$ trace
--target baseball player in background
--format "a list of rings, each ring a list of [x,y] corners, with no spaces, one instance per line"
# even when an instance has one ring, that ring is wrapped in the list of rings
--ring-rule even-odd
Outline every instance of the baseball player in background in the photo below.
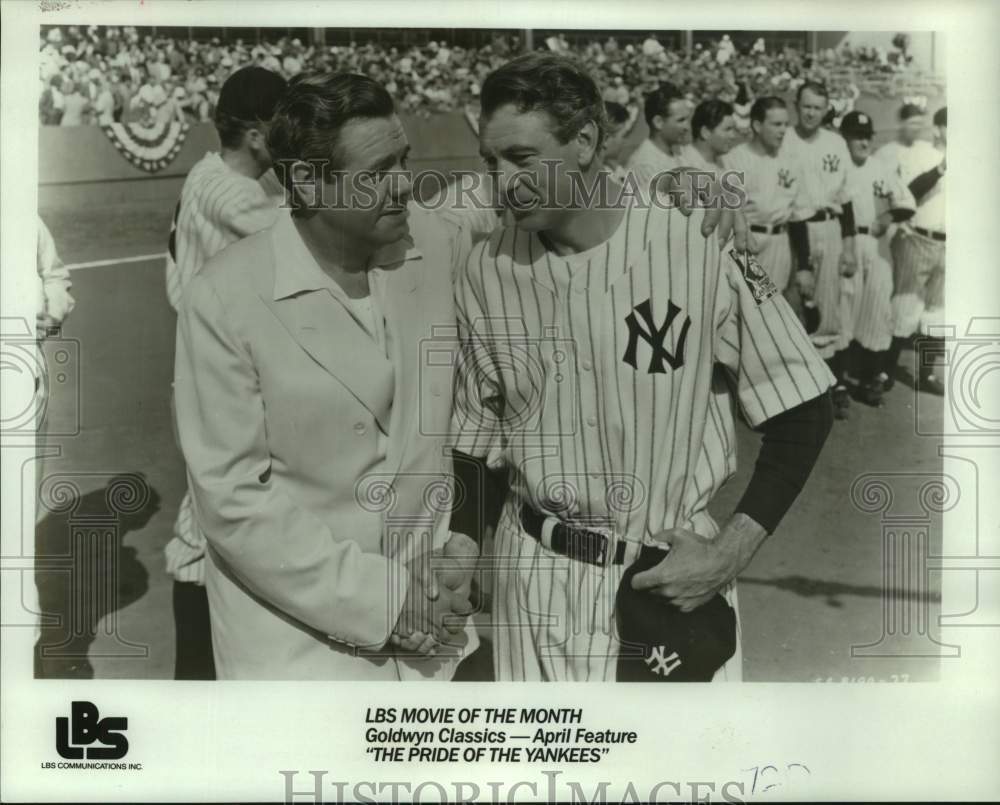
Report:
[[[614,101],[605,101],[604,105],[609,127],[602,154],[604,167],[616,177],[619,181],[623,181],[626,169],[621,159],[621,153],[625,141],[633,129],[638,117],[638,108],[631,105],[627,107]]]
[[[789,123],[789,115],[785,101],[775,96],[757,98],[749,111],[752,139],[733,148],[726,157],[727,166],[741,175],[745,199],[745,212],[758,248],[758,259],[780,291],[786,293],[792,284],[793,248],[796,255],[794,264],[800,267],[795,273],[794,290],[801,301],[811,301],[814,289],[814,276],[809,256],[808,231],[804,221],[795,217],[805,207],[799,197],[805,190],[800,166],[782,146]]]
[[[847,196],[853,204],[857,236],[859,269],[850,280],[854,283],[853,293],[844,298],[852,304],[854,347],[851,363],[852,375],[858,379],[858,397],[867,404],[877,406],[881,403],[886,378],[883,368],[893,336],[893,314],[891,302],[893,283],[891,266],[879,252],[879,240],[887,231],[893,220],[903,220],[913,212],[908,190],[901,184],[898,174],[888,162],[871,156],[871,145],[874,129],[871,117],[856,111],[846,114],[839,126],[852,158],[847,173]]]
[[[699,159],[691,144],[692,135],[691,124],[692,106],[677,87],[665,82],[645,98],[644,113],[650,134],[630,156],[626,163],[626,169],[632,173],[642,188],[649,188],[656,177],[676,168],[691,166]]]
[[[740,136],[736,126],[733,106],[725,101],[713,99],[701,103],[695,108],[691,120],[693,142],[691,167],[719,172],[727,168],[726,156],[737,143]]]
[[[930,160],[932,165],[938,153],[932,143],[920,136],[927,127],[927,118],[922,107],[912,103],[904,103],[898,111],[899,125],[896,138],[880,147],[875,153],[875,157],[890,164],[894,170],[898,170],[903,181],[907,184],[921,172],[920,167]]]
[[[189,172],[181,193],[170,238],[166,271],[167,295],[176,312],[187,285],[209,259],[229,245],[270,226],[275,220],[281,195],[268,192],[259,181],[272,166],[266,143],[267,122],[287,84],[280,75],[253,65],[234,72],[222,86],[214,120],[221,144],[220,152],[208,152]],[[215,679],[208,605],[204,584],[206,540],[195,520],[190,494],[186,490],[174,527],[174,536],[165,548],[167,571],[174,577],[173,602],[176,631],[175,679]]]
[[[510,487],[497,528],[497,564],[493,609],[495,671],[499,680],[614,680],[618,645],[615,598],[623,569],[634,562],[644,544],[669,546],[669,557],[634,577],[631,587],[666,597],[683,612],[692,612],[722,591],[735,606],[735,580],[802,488],[831,425],[830,374],[786,302],[747,252],[711,234],[722,214],[717,209],[687,217],[677,208],[639,203],[563,205],[577,170],[586,182],[596,177],[606,124],[599,89],[579,64],[554,54],[532,53],[514,59],[484,80],[480,149],[501,179],[502,198],[516,219],[475,248],[455,287],[462,353],[456,385],[455,438],[457,449],[508,470]],[[737,400],[749,422],[764,432],[762,452],[746,494],[720,529],[707,506],[736,468],[734,409]],[[718,680],[740,679],[740,649],[715,675]]]
[[[943,323],[945,280],[945,193],[947,122],[947,110],[945,106],[933,116],[935,142],[931,150],[921,147],[900,154],[899,175],[916,201],[916,213],[907,223],[899,227],[891,242],[894,280],[893,305],[895,324],[894,336],[886,363],[886,371],[890,384],[895,375],[901,349],[917,331],[926,339],[931,327]],[[917,390],[943,395],[943,384],[934,367],[920,359],[916,382]]]
[[[845,199],[847,167],[851,157],[841,135],[820,126],[829,107],[829,94],[823,86],[814,82],[806,82],[799,87],[796,99],[797,123],[785,136],[784,146],[803,170],[804,187],[798,216],[808,221],[809,244],[815,270],[815,300],[819,315],[819,327],[812,337],[814,344],[827,362],[837,381],[833,393],[835,416],[840,419],[848,418],[850,398],[846,381],[846,362],[852,323],[846,316],[847,307],[841,304],[841,295],[851,293],[854,284],[845,281],[855,274],[857,266],[854,217],[851,202]]]

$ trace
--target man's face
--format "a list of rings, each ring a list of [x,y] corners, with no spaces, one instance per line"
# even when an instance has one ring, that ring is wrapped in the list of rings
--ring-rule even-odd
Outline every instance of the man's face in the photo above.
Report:
[[[802,94],[797,104],[798,123],[808,134],[818,129],[828,109],[829,103],[827,98],[807,88]]]
[[[921,115],[916,115],[901,122],[899,130],[899,141],[908,146],[913,144],[917,139],[926,126],[926,119]]]
[[[664,142],[671,146],[681,145],[691,143],[691,120],[692,108],[690,103],[682,98],[671,101],[666,115],[658,115],[653,118],[654,127],[658,130],[659,135]]]
[[[782,144],[789,121],[788,111],[783,108],[772,108],[767,111],[762,122],[752,122],[753,129],[766,149],[772,152],[777,151]]]
[[[729,152],[737,141],[738,133],[733,115],[727,115],[723,119],[714,129],[703,128],[706,141],[716,154],[725,154]]]
[[[604,159],[610,161],[617,161],[623,146],[625,138],[625,124],[620,125],[613,125],[606,137],[603,145],[604,155]]]
[[[399,117],[393,115],[383,118],[351,120],[341,129],[337,149],[339,157],[334,175],[325,177],[323,192],[324,207],[318,213],[326,218],[331,228],[342,231],[352,241],[370,244],[374,248],[395,242],[409,233],[407,208],[411,187],[407,166],[409,144]]]
[[[871,137],[851,137],[846,139],[848,149],[854,163],[861,166],[871,154]]]
[[[943,146],[947,146],[947,126],[935,126],[935,135],[939,143]]]
[[[559,208],[558,203],[567,204],[573,197],[572,172],[586,169],[581,163],[581,146],[579,138],[571,138],[570,143],[562,144],[554,133],[555,121],[547,112],[539,111],[520,112],[512,103],[496,110],[480,123],[480,151],[489,172],[496,172],[499,183],[501,203],[511,212],[519,227],[529,231],[544,231],[556,227],[572,211]],[[589,151],[584,156],[593,157]]]

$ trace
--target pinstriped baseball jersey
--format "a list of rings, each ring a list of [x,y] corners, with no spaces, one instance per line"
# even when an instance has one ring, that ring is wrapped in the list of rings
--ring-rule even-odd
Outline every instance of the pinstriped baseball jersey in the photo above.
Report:
[[[735,468],[732,405],[734,394],[753,425],[825,392],[832,378],[788,306],[753,260],[719,250],[716,237],[702,238],[695,218],[652,205],[628,207],[614,237],[584,253],[561,258],[546,248],[539,235],[504,227],[475,249],[457,285],[458,324],[468,353],[460,368],[455,420],[458,448],[473,455],[499,457],[513,470],[513,494],[540,510],[570,519],[608,519],[618,532],[637,540],[677,525],[710,535],[714,530],[706,506]],[[643,502],[621,512],[607,498],[623,483]]]
[[[793,126],[788,129],[783,140],[782,149],[801,166],[804,185],[802,202],[804,206],[802,218],[806,218],[813,213],[824,208],[831,208],[840,213],[842,203],[846,200],[844,196],[847,169],[850,162],[850,156],[844,139],[838,134],[822,128],[807,140],[801,138]]]
[[[457,449],[507,465],[512,486],[498,529],[498,554],[509,562],[498,571],[494,610],[498,677],[516,679],[613,679],[615,651],[613,601],[617,577],[548,552],[517,530],[520,502],[568,522],[607,529],[632,541],[624,561],[634,560],[639,542],[650,541],[660,531],[677,525],[712,538],[719,531],[706,506],[736,469],[733,392],[753,425],[826,391],[833,379],[786,302],[754,263],[720,250],[715,236],[701,237],[697,218],[654,206],[628,208],[614,236],[582,254],[560,257],[548,249],[540,236],[514,228],[499,229],[475,249],[457,284],[457,304],[464,355],[458,367],[454,426]]]
[[[673,154],[668,154],[647,138],[640,145],[630,156],[626,163],[626,170],[634,175],[641,188],[647,187],[653,178],[664,172],[693,165],[700,157],[690,144],[683,145],[676,148]]]
[[[217,153],[209,152],[193,167],[184,183],[176,219],[176,228],[171,237],[175,259],[167,262],[167,293],[172,306],[177,309],[184,289],[189,281],[201,268],[207,260],[229,245],[270,225],[275,219],[279,197],[269,196],[258,181],[240,174],[228,167]]]
[[[780,148],[777,154],[771,155],[755,143],[743,143],[732,149],[726,157],[727,168],[743,173],[743,185],[746,196],[744,211],[750,224],[773,226],[791,221],[797,206],[800,211],[808,205],[802,195],[805,191],[802,168],[793,157],[790,149]]]

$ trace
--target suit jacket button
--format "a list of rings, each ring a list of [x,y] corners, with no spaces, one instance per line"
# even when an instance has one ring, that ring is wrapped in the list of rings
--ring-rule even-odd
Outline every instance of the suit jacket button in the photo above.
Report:
[[[354,425],[354,429],[357,434],[362,435],[366,432],[366,428],[365,423],[359,422]]]

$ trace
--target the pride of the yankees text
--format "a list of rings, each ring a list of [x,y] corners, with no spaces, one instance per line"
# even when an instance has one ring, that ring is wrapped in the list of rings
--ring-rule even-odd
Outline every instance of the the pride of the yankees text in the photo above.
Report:
[[[592,729],[582,725],[583,713],[581,708],[369,708],[365,714],[365,730],[366,750],[378,762],[539,762],[594,763],[606,756],[613,745],[636,744],[638,734],[630,731]]]

